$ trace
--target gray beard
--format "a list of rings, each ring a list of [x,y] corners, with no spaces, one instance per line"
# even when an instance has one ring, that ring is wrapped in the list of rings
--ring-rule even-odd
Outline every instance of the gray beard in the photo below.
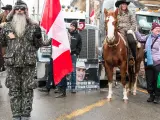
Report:
[[[16,33],[18,37],[22,37],[22,35],[23,35],[25,31],[25,27],[27,23],[25,14],[16,14],[13,16],[12,23],[11,21],[13,28],[14,28]]]

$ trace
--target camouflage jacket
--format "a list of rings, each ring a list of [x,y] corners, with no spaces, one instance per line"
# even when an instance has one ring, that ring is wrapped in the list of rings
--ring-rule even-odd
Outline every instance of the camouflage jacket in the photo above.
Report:
[[[119,31],[120,30],[122,29],[126,31],[131,30],[135,31],[136,29],[136,24],[137,26],[136,21],[136,19],[134,15],[129,11],[126,13],[124,12],[121,14],[120,15],[118,10],[117,20],[118,18],[117,26]]]
[[[0,34],[0,42],[4,48],[5,46],[6,48],[6,54],[4,55],[5,65],[7,66],[20,67],[31,66],[35,66],[36,64],[37,57],[36,56],[36,52],[38,49],[38,48],[42,46],[42,40],[41,31],[40,27],[36,24],[27,23],[26,29],[22,37],[18,37],[16,34],[15,30],[12,27],[10,22],[8,22],[8,23],[4,25]],[[15,37],[14,39],[10,39],[8,35],[10,34],[8,33],[12,33],[16,36]]]

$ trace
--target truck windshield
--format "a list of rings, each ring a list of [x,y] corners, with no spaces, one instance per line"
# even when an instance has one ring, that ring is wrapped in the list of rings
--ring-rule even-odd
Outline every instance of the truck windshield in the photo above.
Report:
[[[160,17],[154,16],[149,16],[141,15],[137,15],[137,19],[138,25],[142,28],[146,30],[150,30],[152,25],[152,22],[156,22],[160,24]]]

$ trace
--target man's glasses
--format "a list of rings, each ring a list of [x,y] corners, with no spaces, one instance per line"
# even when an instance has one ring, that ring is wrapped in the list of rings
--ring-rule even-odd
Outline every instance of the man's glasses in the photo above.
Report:
[[[15,10],[23,10],[24,12],[25,8],[26,7],[21,6],[17,6],[16,8],[15,6]]]

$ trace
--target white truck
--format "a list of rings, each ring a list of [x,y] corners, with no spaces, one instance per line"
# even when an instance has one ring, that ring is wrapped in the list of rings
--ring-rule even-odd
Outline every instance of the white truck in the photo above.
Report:
[[[93,87],[97,88],[98,86],[94,85],[95,81],[98,81],[98,57],[97,53],[99,37],[99,30],[97,26],[88,24],[85,24],[86,16],[85,12],[83,11],[78,10],[75,8],[67,6],[62,6],[63,16],[64,14],[64,20],[66,24],[66,28],[69,28],[70,24],[72,20],[76,20],[80,23],[84,23],[85,25],[84,29],[79,31],[80,35],[81,33],[82,41],[82,49],[80,54],[78,60],[83,61],[84,61],[89,68],[88,68],[85,79],[88,81],[92,80],[91,81],[90,83],[89,81],[90,87],[94,88]],[[48,76],[48,66],[50,55],[51,51],[50,53],[51,46],[46,46],[48,47],[43,47],[38,50],[38,54],[37,71],[37,77],[39,80],[42,83],[47,80]],[[82,88],[86,88],[86,87],[88,84],[89,83],[85,82],[82,84],[77,85]],[[79,24],[79,28],[83,27],[82,24]],[[92,86],[90,85],[93,84]]]
[[[137,23],[140,29],[140,33],[141,32],[144,34],[148,34],[151,28],[152,24],[152,22],[155,22],[160,23],[160,5],[146,4],[144,5],[147,6],[143,9],[138,9],[136,12]]]

